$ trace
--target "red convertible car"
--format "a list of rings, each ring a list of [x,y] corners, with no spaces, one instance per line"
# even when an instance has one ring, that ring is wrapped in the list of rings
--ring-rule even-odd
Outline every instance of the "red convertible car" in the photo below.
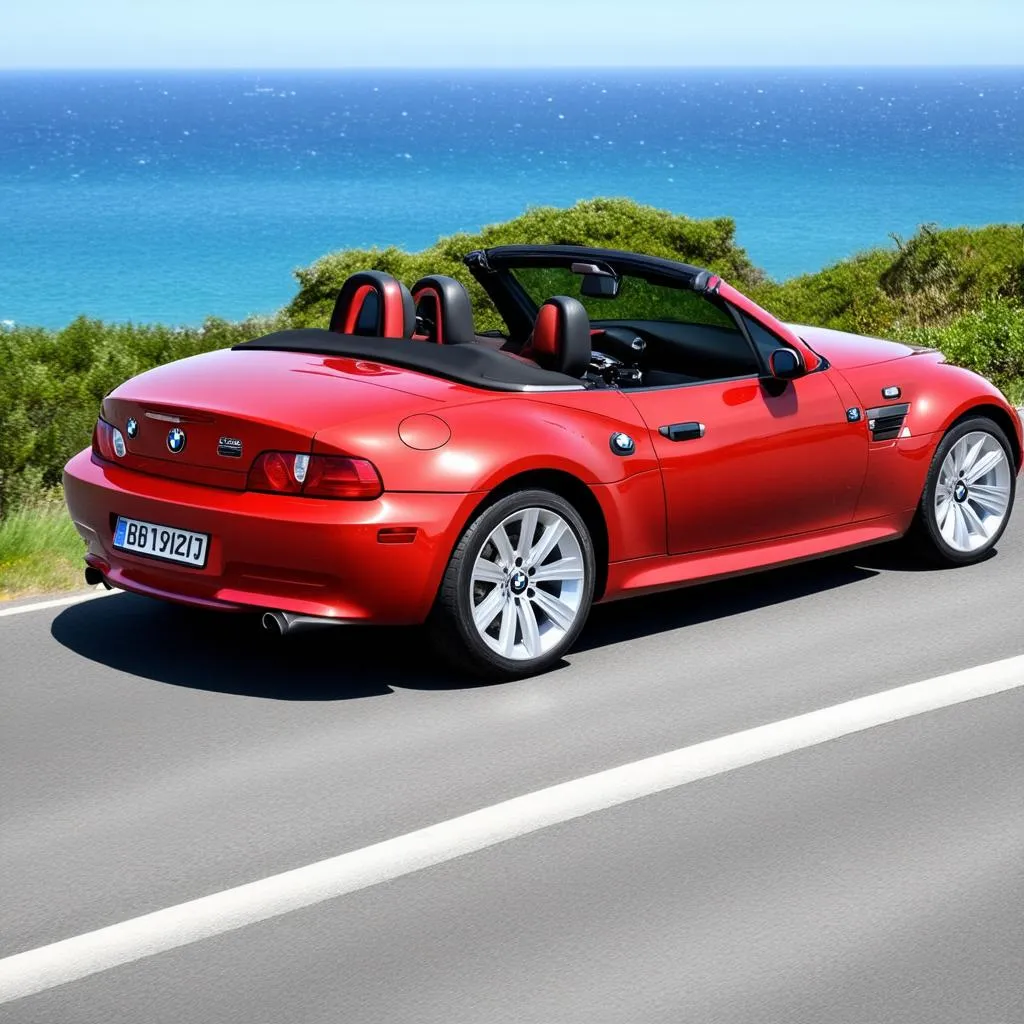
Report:
[[[478,334],[466,289],[451,277],[427,276],[410,289],[382,272],[356,273],[341,289],[328,329],[287,330],[150,370],[121,385],[104,400],[91,448],[72,458],[64,473],[70,515],[87,543],[87,579],[142,594],[210,609],[264,611],[264,625],[283,633],[315,624],[427,624],[445,654],[477,674],[518,677],[550,667],[573,645],[593,604],[915,535],[938,561],[959,566],[987,556],[1007,525],[1022,457],[1022,422],[996,387],[931,350],[831,330],[782,324],[711,272],[672,261],[616,251],[553,245],[503,247],[469,253],[465,262],[506,324],[505,331]]]

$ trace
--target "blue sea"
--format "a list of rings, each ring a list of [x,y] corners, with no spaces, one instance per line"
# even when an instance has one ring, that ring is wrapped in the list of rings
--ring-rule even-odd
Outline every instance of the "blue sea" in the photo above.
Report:
[[[335,248],[378,245],[420,249],[447,235],[513,217],[534,204],[566,205],[596,195],[626,196],[692,217],[731,215],[753,260],[777,279],[813,270],[931,221],[945,225],[1024,221],[1024,69],[969,69],[358,72],[0,72],[0,320],[58,326],[81,314],[117,320],[199,323],[207,314],[233,318],[279,309],[296,291],[292,270]]]

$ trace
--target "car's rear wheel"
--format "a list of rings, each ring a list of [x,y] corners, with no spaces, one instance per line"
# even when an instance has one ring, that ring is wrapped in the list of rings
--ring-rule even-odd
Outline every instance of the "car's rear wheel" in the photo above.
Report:
[[[994,422],[984,417],[975,417],[954,425],[942,439],[933,457],[915,520],[916,535],[934,561],[947,565],[965,565],[979,561],[988,555],[1001,536],[1007,524],[1015,495],[1015,473],[1010,445],[1003,430]]]
[[[576,640],[586,620],[592,602],[595,576],[595,555],[589,531],[576,509],[562,497],[549,491],[531,490],[512,493],[483,510],[471,523],[451,556],[430,621],[434,637],[444,654],[463,669],[492,678],[516,678],[543,671],[557,662]]]

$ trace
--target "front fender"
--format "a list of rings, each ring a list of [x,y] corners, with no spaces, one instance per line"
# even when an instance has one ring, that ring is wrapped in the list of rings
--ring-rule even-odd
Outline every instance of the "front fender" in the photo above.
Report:
[[[903,358],[841,371],[842,375],[850,384],[864,409],[904,402],[910,406],[904,423],[912,436],[935,435],[935,445],[953,423],[975,408],[986,406],[999,410],[1010,428],[1019,469],[1021,452],[1024,445],[1020,418],[1016,410],[993,384],[975,372],[946,363],[939,353],[925,351]],[[882,396],[882,387],[898,386],[902,393],[899,399],[886,400]]]
[[[894,440],[869,441],[868,468],[856,514],[860,520],[898,512],[906,513],[909,519],[918,503],[935,449],[950,426],[964,416],[978,409],[993,410],[1009,431],[1018,469],[1021,461],[1022,440],[1020,419],[1016,411],[993,384],[971,371],[944,363],[939,353],[922,352],[882,363],[841,370],[864,409],[906,403],[909,407],[900,436]],[[899,398],[884,399],[882,389],[894,386],[902,389]]]
[[[1020,471],[1024,457],[1024,431],[1019,413],[996,386],[975,372],[946,364],[940,364],[956,381],[952,406],[943,410],[937,402],[935,407],[920,411],[922,423],[932,425],[941,437],[955,422],[976,409],[999,409],[1004,415],[1004,426],[1009,427],[1010,440],[1014,450],[1016,470]],[[952,380],[949,386],[953,391]]]

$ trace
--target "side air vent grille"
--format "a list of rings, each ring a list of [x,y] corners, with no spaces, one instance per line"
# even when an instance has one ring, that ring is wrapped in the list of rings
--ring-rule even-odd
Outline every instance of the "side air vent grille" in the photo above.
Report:
[[[903,403],[884,406],[866,410],[866,415],[871,436],[873,441],[883,441],[897,438],[902,430],[906,416],[909,410],[909,403]]]

